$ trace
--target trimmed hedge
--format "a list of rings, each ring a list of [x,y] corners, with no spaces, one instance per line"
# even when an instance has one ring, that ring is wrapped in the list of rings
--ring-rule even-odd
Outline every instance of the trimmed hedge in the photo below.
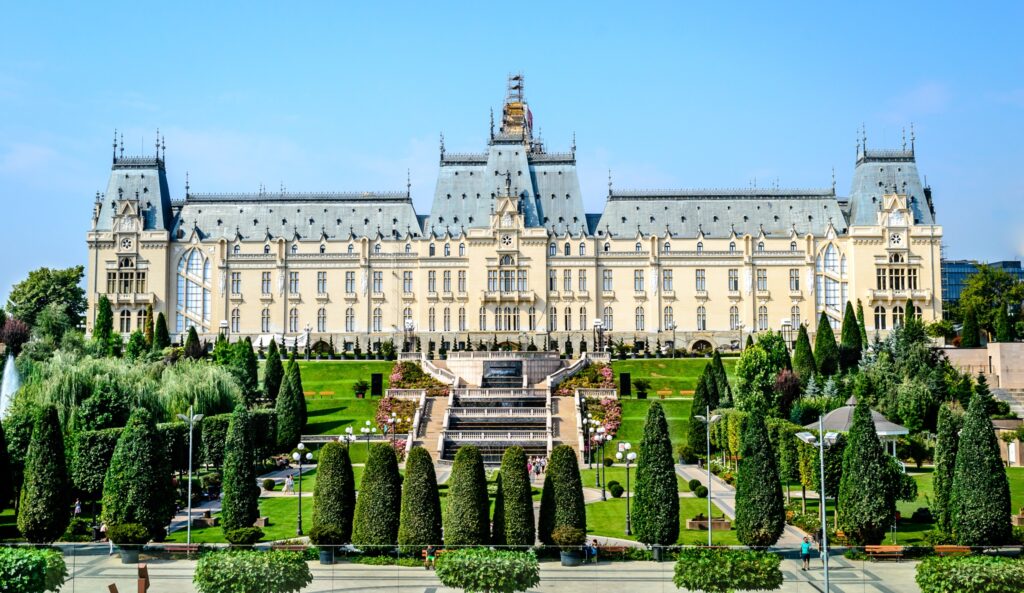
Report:
[[[541,499],[540,520],[538,525],[539,537],[545,545],[554,545],[553,532],[560,527],[571,527],[586,531],[586,515],[579,467],[574,450],[569,445],[559,445],[552,450]]]
[[[639,542],[655,545],[673,545],[679,537],[679,504],[677,478],[667,423],[661,403],[655,401],[650,405],[645,423],[636,470],[636,477],[632,505],[633,528]]]
[[[487,484],[482,457],[477,447],[470,445],[460,447],[455,457],[448,483],[449,487],[443,523],[445,544],[451,546],[477,546],[489,544],[490,539],[490,528],[489,505]]]
[[[71,486],[66,465],[63,435],[56,406],[50,405],[43,408],[35,421],[25,461],[24,478],[21,491],[21,503],[17,520],[18,528],[28,541],[34,543],[51,543],[63,534],[70,522]]]
[[[378,443],[372,445],[365,467],[357,499],[354,513],[352,541],[356,546],[363,547],[365,552],[372,554],[385,552],[397,543],[397,537],[400,520],[401,492],[401,481],[396,454],[390,443]]]
[[[221,414],[213,416],[204,417],[200,423],[201,431],[201,441],[200,448],[203,463],[218,468],[223,465],[224,457],[224,443],[226,439],[230,414]]]
[[[244,405],[239,404],[231,416],[227,437],[224,445],[225,451],[221,521],[225,535],[235,530],[252,527],[259,515],[259,491],[254,462],[252,425],[249,413]]]
[[[1018,593],[1024,590],[1024,562],[1018,559],[974,555],[957,557],[951,556],[941,557],[935,556],[926,558],[917,565],[915,580],[923,593],[969,592],[974,593]]]
[[[312,582],[313,578],[308,565],[301,554],[283,551],[246,551],[209,552],[201,555],[195,569],[193,582],[200,593],[297,593]]]
[[[539,562],[533,552],[502,551],[483,548],[452,550],[437,557],[436,572],[438,578],[444,586],[469,592],[486,591],[490,593],[513,593],[527,590],[540,584]]]
[[[351,542],[353,518],[356,501],[354,476],[348,446],[334,441],[324,445],[318,452],[317,479],[314,491],[312,521],[313,529],[334,529],[342,544]]]
[[[773,590],[781,588],[783,581],[783,575],[780,569],[781,557],[773,553],[738,549],[712,549],[695,547],[680,549],[677,556],[673,581],[677,588],[708,593],[731,593],[735,591],[762,590]]]
[[[118,440],[122,431],[121,427],[94,431],[86,431],[78,433],[75,437],[74,455],[71,468],[71,477],[76,488],[86,496],[92,498],[99,498],[102,494],[105,477]]]
[[[527,458],[524,450],[519,445],[507,448],[503,455],[500,473],[502,480],[504,527],[504,545],[519,547],[532,547],[536,541],[536,529],[532,493],[532,486],[527,469]]]

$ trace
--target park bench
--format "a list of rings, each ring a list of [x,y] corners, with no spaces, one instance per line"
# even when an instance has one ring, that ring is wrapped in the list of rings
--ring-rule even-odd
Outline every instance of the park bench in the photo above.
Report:
[[[199,544],[175,544],[165,544],[162,549],[168,554],[187,554],[189,555],[197,553],[199,549]]]
[[[898,561],[901,560],[904,554],[904,547],[897,545],[870,545],[865,547],[865,553],[870,557],[874,559],[880,559],[893,558]]]
[[[439,557],[441,555],[447,551],[448,550],[440,549],[435,549],[435,558]],[[427,551],[428,550],[424,549],[421,552],[421,557],[425,562],[427,555]]]
[[[275,551],[305,551],[307,547],[305,545],[289,544],[272,544],[271,549]]]
[[[933,549],[936,554],[940,556],[952,556],[967,555],[971,554],[971,549],[969,546],[947,545],[936,545]]]

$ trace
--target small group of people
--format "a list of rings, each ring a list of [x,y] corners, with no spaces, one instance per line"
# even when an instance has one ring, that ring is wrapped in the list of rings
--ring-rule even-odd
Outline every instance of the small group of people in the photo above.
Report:
[[[814,534],[813,541],[811,537],[804,537],[800,547],[801,554],[802,566],[801,570],[805,571],[810,570],[810,562],[812,550],[813,547],[817,547],[820,552],[821,548],[821,543],[818,534]]]
[[[285,477],[283,486],[282,491],[284,493],[294,492],[294,478],[290,474]]]
[[[539,479],[542,474],[545,473],[548,461],[546,457],[539,456],[530,457],[527,464],[527,470],[532,479]]]
[[[584,559],[584,563],[597,563],[598,559],[599,546],[596,537],[588,544],[585,543],[583,547]]]

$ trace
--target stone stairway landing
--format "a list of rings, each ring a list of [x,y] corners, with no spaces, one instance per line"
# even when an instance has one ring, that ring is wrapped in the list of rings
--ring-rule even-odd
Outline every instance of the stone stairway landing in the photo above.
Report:
[[[430,453],[435,463],[439,460],[438,441],[443,429],[444,418],[448,407],[448,397],[427,397],[424,412],[424,422],[421,426],[420,433],[414,442],[414,446],[422,446]]]
[[[575,410],[572,397],[561,397],[551,396],[551,412],[553,439],[556,444],[563,444],[571,446],[579,458],[579,441]]]

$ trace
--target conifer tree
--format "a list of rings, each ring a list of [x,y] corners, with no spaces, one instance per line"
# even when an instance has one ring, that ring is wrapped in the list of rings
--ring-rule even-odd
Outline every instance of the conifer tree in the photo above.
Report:
[[[679,536],[679,505],[677,479],[667,423],[661,403],[655,401],[650,404],[645,423],[636,470],[636,482],[632,508],[633,527],[638,541],[651,545],[673,545]]]
[[[865,321],[863,305],[860,299],[857,299],[856,314],[859,329],[861,336],[861,346],[862,350],[866,350],[869,344]]]
[[[254,401],[259,390],[258,377],[258,363],[255,352],[252,347],[251,341],[248,337],[235,343],[231,350],[231,361],[232,373],[237,379],[242,390],[243,398],[251,405]]]
[[[961,336],[960,347],[965,348],[975,348],[980,346],[979,329],[976,311],[972,306],[967,306],[964,312],[963,322],[961,330]]]
[[[276,340],[272,339],[267,349],[266,360],[264,370],[264,396],[273,404],[275,403],[281,386],[284,374],[284,370]]]
[[[97,309],[93,332],[93,338],[98,346],[99,351],[102,356],[109,356],[111,340],[113,333],[113,314],[111,304],[109,299],[105,294],[100,296],[97,305]]]
[[[853,306],[851,302],[847,301],[841,332],[841,336],[839,349],[840,363],[841,371],[846,372],[856,369],[861,358],[862,346],[862,337]]]
[[[554,505],[551,524],[552,532],[560,527],[565,526],[586,530],[586,521],[585,504],[579,467],[576,455],[572,448],[567,445],[558,445],[552,451],[547,471],[551,475]]]
[[[761,547],[774,545],[782,533],[785,525],[785,510],[776,457],[769,439],[763,411],[757,408],[749,415],[742,437],[736,495],[736,529],[738,540],[746,546]]]
[[[712,360],[712,364],[715,372],[717,387],[718,403],[717,407],[732,407],[733,403],[733,395],[726,371],[719,351],[715,349]]]
[[[753,334],[748,334],[745,343],[744,349],[748,348],[754,345],[754,341],[752,335]]]
[[[496,491],[494,501],[494,508],[491,520],[491,535],[490,544],[493,546],[506,546],[505,532],[504,495],[501,472],[499,471],[496,477]]]
[[[1013,341],[1013,329],[1011,325],[1006,307],[998,304],[995,323],[995,341],[1004,343]]]
[[[454,461],[450,478],[446,510],[444,514],[444,537],[446,545],[457,546],[479,546],[488,544],[490,540],[490,522],[487,484],[482,457],[478,448],[472,445],[466,445],[459,448]]]
[[[224,532],[227,533],[240,528],[252,527],[259,515],[258,499],[260,494],[256,479],[253,436],[251,417],[245,406],[239,404],[232,413],[224,446],[223,486],[221,519]]]
[[[398,544],[411,552],[428,545],[442,545],[442,514],[435,470],[429,451],[418,446],[411,449],[407,458],[405,476],[402,486],[402,493],[400,523],[398,534]]]
[[[545,545],[553,545],[554,543],[552,536],[554,528],[555,494],[555,488],[552,480],[550,471],[545,473],[542,490],[537,525],[537,536],[541,543]]]
[[[41,410],[34,423],[24,464],[24,473],[17,522],[19,531],[31,543],[49,543],[58,539],[64,532],[70,521],[71,487],[66,461],[63,435],[56,406],[48,405]]]
[[[146,341],[146,348],[151,349],[153,345],[154,335],[154,321],[153,308],[152,304],[148,304],[146,309],[146,313],[144,325],[144,334]]]
[[[308,420],[307,413],[307,407],[301,377],[300,369],[293,352],[289,360],[285,374],[285,378],[292,383],[298,398],[297,401],[300,412],[299,418],[300,418],[301,427],[305,426]]]
[[[195,326],[190,326],[188,329],[187,336],[184,344],[183,353],[185,357],[195,360],[199,360],[205,357],[204,349],[202,344],[199,340]]]
[[[839,525],[851,540],[861,545],[874,545],[881,542],[894,520],[896,507],[896,490],[894,486],[899,483],[900,475],[894,475],[893,466],[878,437],[869,407],[862,401],[856,405],[843,459],[838,501]]]
[[[154,328],[154,336],[152,345],[154,352],[159,352],[171,345],[171,343],[164,314],[162,312],[158,313],[156,322]]]
[[[504,531],[504,543],[509,546],[524,548],[532,547],[536,540],[536,530],[532,494],[532,486],[527,468],[527,458],[524,450],[519,445],[507,448],[503,455],[500,473],[502,480]]]
[[[1001,459],[999,445],[990,419],[986,411],[987,396],[976,393],[971,400],[964,418],[956,453],[955,466],[949,504],[952,532],[959,545],[974,546],[991,546],[1007,543],[1010,539],[1010,499],[1008,479]]]
[[[815,342],[814,357],[817,368],[817,372],[826,377],[835,374],[839,369],[839,351],[829,319],[824,310],[819,318]]]
[[[719,385],[716,366],[713,361],[705,366],[701,376],[706,378],[706,405],[713,410],[718,409],[721,404],[721,395],[719,392]]]
[[[710,405],[708,394],[708,384],[714,381],[707,371],[710,366],[705,366],[705,370],[699,378],[694,394],[688,425],[688,438],[687,443],[692,454],[700,456],[706,452],[707,438],[705,421],[700,420],[696,416],[705,416]]]
[[[300,440],[304,424],[302,420],[302,404],[300,400],[305,399],[298,390],[293,379],[286,376],[281,386],[275,405],[275,410],[277,430],[277,445],[279,450],[290,450],[296,446]]]
[[[961,424],[960,418],[952,410],[948,404],[944,403],[939,408],[937,424],[937,439],[934,456],[935,467],[933,477],[934,494],[932,504],[932,509],[935,520],[936,529],[947,534],[951,533],[950,499],[952,488]]]
[[[793,358],[793,369],[795,373],[805,386],[817,371],[814,355],[810,343],[806,325],[801,324],[798,331],[798,336],[795,344]]]
[[[352,540],[353,544],[364,549],[366,553],[377,554],[384,553],[396,545],[400,521],[401,501],[401,477],[394,448],[388,443],[377,443],[372,446],[366,463],[355,506]]]
[[[330,441],[318,450],[317,479],[314,489],[312,523],[314,533],[328,529],[336,531],[343,544],[351,542],[353,526],[353,518],[356,500],[354,475],[348,445]],[[414,448],[410,455],[407,467],[406,488],[410,480],[416,481],[416,473],[412,470],[417,467],[413,459]],[[436,497],[436,479],[433,490]]]

